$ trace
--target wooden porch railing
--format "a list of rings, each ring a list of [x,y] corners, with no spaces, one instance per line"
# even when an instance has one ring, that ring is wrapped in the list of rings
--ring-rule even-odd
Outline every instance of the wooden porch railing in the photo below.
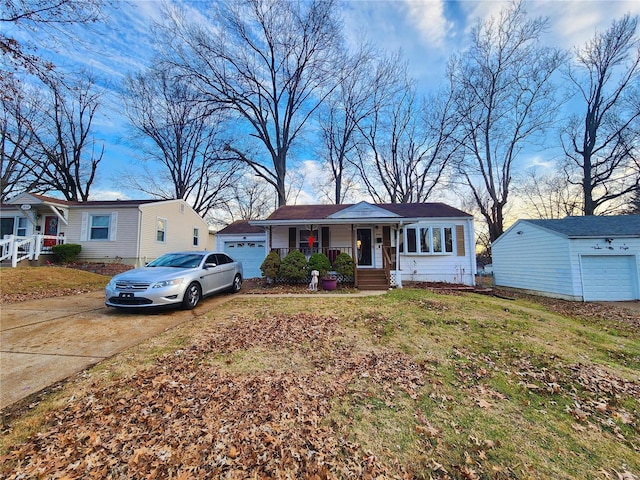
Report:
[[[22,237],[11,235],[6,235],[4,239],[0,240],[0,261],[2,261],[10,259],[12,267],[16,267],[18,262],[25,259],[33,260],[37,260],[41,254],[52,253],[52,246],[65,243],[65,236],[45,235],[38,234],[26,237]]]
[[[313,254],[318,253],[324,253],[332,264],[340,253],[346,253],[353,257],[351,247],[328,247],[323,248],[315,246],[311,248],[306,247],[298,248],[272,248],[271,251],[277,251],[282,260],[290,251],[299,251],[303,253],[307,259]]]

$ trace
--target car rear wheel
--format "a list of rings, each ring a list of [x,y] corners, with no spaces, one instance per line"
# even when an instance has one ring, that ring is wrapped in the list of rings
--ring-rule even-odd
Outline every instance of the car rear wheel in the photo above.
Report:
[[[184,309],[191,309],[195,308],[198,304],[201,298],[201,291],[200,287],[196,282],[192,282],[188,287],[185,292],[183,299],[182,305]]]
[[[236,293],[240,291],[242,284],[242,279],[240,275],[236,274],[233,281],[231,289],[231,292]]]

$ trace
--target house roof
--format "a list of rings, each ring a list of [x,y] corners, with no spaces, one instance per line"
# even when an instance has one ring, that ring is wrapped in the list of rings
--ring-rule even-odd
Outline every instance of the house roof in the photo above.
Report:
[[[529,223],[561,234],[570,238],[607,236],[608,237],[631,236],[640,236],[640,215],[617,215],[615,216],[595,216],[567,217],[563,219],[537,220],[520,220],[523,222]]]
[[[165,201],[167,200],[149,199],[127,200],[102,200],[82,202],[66,200],[34,193],[23,193],[2,205],[6,207],[14,207],[32,200],[38,200],[34,203],[47,204],[51,204],[68,207],[74,207],[117,206],[137,206],[145,204]]]
[[[217,232],[218,235],[225,234],[257,234],[263,234],[264,230],[259,227],[251,225],[248,220],[240,220],[236,221]]]
[[[472,216],[462,211],[442,203],[370,204],[366,202],[361,202],[357,204],[295,205],[282,206],[272,213],[265,221],[252,221],[252,225],[272,225],[280,223],[299,223],[303,222],[310,223],[338,223],[346,221],[352,222],[358,220],[368,221],[373,220],[416,220],[424,218],[471,218]]]

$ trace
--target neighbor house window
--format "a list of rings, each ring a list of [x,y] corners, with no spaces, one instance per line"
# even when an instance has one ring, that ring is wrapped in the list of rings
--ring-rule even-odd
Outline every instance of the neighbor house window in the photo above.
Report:
[[[109,230],[111,215],[91,215],[90,240],[105,240],[109,239]]]
[[[166,235],[167,219],[157,218],[156,235],[156,241],[159,242],[164,243],[166,240]]]
[[[409,227],[404,229],[404,236],[406,239],[404,246],[404,253],[427,254],[446,254],[453,253],[453,227],[429,226],[420,226],[418,227]]]
[[[16,235],[22,237],[26,236],[27,228],[27,219],[24,217],[18,217],[17,220]]]
[[[194,228],[193,231],[193,246],[196,247],[199,245],[199,230],[198,228]]]

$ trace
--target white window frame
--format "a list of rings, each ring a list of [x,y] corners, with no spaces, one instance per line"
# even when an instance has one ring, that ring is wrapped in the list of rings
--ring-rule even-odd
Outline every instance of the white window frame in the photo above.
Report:
[[[88,226],[89,232],[88,240],[93,241],[110,241],[111,223],[112,216],[109,214],[91,214],[89,217],[89,222]],[[93,220],[97,218],[107,218],[108,221],[106,226],[94,226]],[[106,237],[102,238],[94,238],[94,229],[106,229]]]
[[[16,236],[22,237],[26,237],[27,235],[28,222],[26,217],[21,217],[19,215],[16,219],[15,224],[15,228]]]
[[[168,222],[166,218],[158,217],[156,219],[156,233],[155,235],[156,243],[166,244],[167,232]],[[158,234],[162,231],[162,239],[158,239]],[[162,224],[162,230],[160,227]]]
[[[199,233],[200,229],[196,227],[194,227],[193,230],[193,241],[192,245],[195,247],[198,247],[199,245],[199,240],[200,238]]]
[[[455,239],[455,226],[442,224],[437,225],[420,223],[406,225],[403,230],[403,248],[400,254],[407,255],[454,255],[456,242]],[[434,251],[434,247],[440,245],[440,250]],[[410,245],[414,247],[415,251],[409,251]],[[447,233],[448,231],[450,241],[447,243]],[[451,250],[446,250],[448,246]]]

